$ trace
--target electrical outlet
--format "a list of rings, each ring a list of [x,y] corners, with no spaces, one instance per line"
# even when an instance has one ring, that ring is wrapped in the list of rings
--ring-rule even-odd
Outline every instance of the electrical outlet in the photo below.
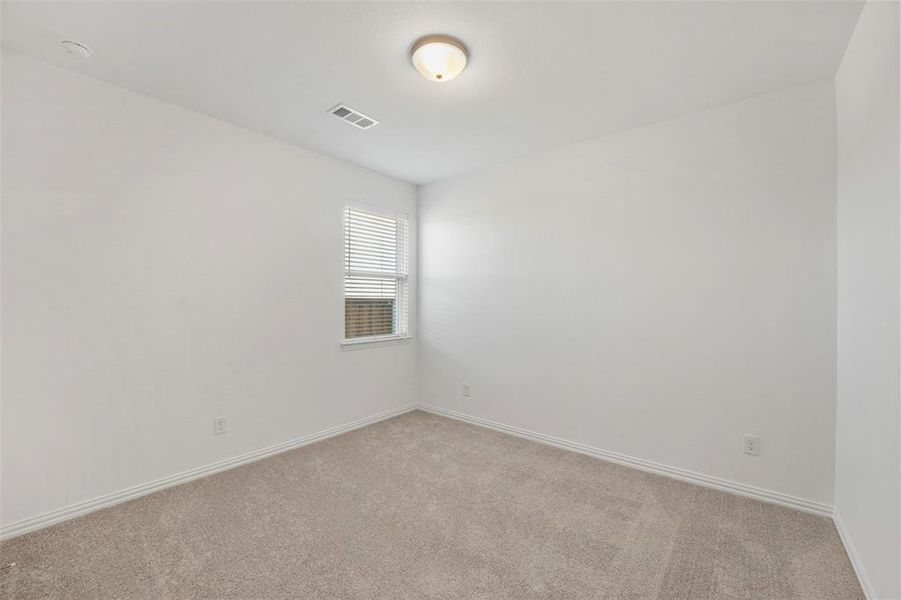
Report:
[[[469,383],[462,383],[462,396],[466,397],[470,397],[471,395],[471,387]]]
[[[214,420],[214,434],[217,435],[227,433],[228,430],[227,425],[227,417],[215,417]]]
[[[760,440],[759,436],[745,434],[743,437],[744,445],[744,453],[750,455],[759,456],[760,452]]]

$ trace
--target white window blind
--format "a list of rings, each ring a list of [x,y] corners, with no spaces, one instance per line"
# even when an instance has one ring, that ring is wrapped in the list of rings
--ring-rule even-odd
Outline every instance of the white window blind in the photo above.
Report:
[[[406,217],[379,214],[356,208],[346,207],[345,215],[345,340],[357,340],[408,337],[408,225]]]

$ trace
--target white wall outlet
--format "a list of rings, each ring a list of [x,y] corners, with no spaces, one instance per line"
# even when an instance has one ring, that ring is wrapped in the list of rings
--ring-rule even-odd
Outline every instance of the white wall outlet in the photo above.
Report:
[[[466,397],[470,397],[471,395],[471,387],[469,383],[462,383],[462,396]]]
[[[750,455],[759,456],[760,452],[760,440],[759,436],[744,434],[743,439],[744,453]]]
[[[228,429],[227,417],[215,417],[214,420],[214,434],[217,435],[227,433]]]

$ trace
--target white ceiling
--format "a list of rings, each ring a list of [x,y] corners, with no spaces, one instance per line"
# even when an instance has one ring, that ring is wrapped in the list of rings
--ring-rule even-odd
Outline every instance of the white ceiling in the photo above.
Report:
[[[418,184],[540,150],[596,137],[834,74],[862,6],[857,2],[796,2],[408,3],[122,2],[3,2],[2,46]],[[447,33],[463,39],[471,49],[471,64],[459,78],[443,84],[426,81],[410,66],[408,48],[417,37],[431,33]],[[380,120],[382,124],[365,132],[336,120],[325,112],[340,101]],[[64,37],[89,44],[96,52],[89,62],[69,57],[57,45]]]

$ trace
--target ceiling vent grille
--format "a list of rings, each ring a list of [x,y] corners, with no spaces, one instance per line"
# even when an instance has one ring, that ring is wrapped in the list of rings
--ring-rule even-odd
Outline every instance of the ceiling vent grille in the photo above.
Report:
[[[343,104],[339,104],[328,111],[329,113],[347,123],[361,129],[369,129],[380,123],[379,121],[347,106]]]

